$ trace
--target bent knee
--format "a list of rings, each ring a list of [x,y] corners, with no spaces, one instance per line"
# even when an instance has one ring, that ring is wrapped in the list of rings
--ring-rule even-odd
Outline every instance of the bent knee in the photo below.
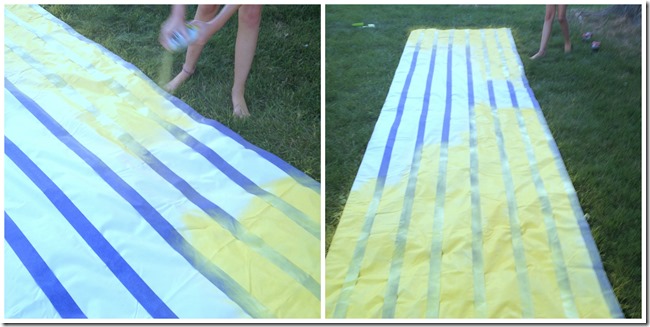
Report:
[[[197,13],[196,11],[195,19],[205,21],[207,21],[215,17],[220,7],[219,5],[199,5],[197,8]]]
[[[239,19],[240,24],[244,24],[248,26],[256,27],[260,25],[261,20],[261,16],[262,6],[260,5],[242,5],[238,13]]]

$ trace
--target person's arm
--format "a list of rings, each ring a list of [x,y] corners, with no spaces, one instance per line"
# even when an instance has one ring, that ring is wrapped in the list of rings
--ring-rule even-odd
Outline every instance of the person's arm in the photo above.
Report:
[[[220,30],[241,6],[242,5],[225,5],[219,13],[211,20],[207,22],[193,21],[190,23],[199,27],[199,34],[197,42],[203,44],[207,43],[210,37]]]
[[[185,26],[185,5],[172,5],[171,13],[167,20],[162,24],[159,38],[159,42],[167,49],[169,49],[169,45],[168,42],[172,36],[175,31],[179,32],[186,38],[188,37],[187,32]]]

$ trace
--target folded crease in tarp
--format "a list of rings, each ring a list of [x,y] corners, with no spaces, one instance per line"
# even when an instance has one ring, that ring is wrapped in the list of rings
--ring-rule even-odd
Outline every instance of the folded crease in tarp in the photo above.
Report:
[[[256,147],[216,121],[206,119],[183,102],[161,90],[136,67],[79,34],[39,6],[17,5],[5,6],[5,214],[5,262],[5,317],[12,318],[86,317],[91,318],[256,318],[320,317],[320,184],[270,153]]]
[[[557,147],[526,78],[510,30],[501,29],[459,30],[420,29],[411,32],[351,190],[326,259],[326,316],[336,318],[612,318],[624,317],[605,273],[596,247]]]

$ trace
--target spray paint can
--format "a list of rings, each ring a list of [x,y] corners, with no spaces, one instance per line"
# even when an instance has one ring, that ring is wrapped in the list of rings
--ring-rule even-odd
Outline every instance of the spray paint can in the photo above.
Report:
[[[180,51],[186,48],[191,44],[195,42],[198,38],[198,27],[194,25],[189,24],[185,24],[187,35],[186,39],[181,32],[175,31],[168,41],[168,45],[170,50],[174,52]]]

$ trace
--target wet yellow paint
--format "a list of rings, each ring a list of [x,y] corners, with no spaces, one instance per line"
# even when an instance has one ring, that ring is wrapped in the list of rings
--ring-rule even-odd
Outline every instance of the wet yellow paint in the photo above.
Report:
[[[433,30],[427,29],[429,30],[420,30],[418,31],[422,32],[423,37],[422,40],[420,44],[420,52],[428,52],[428,53],[432,50],[434,38],[434,34],[435,34]]]
[[[258,185],[264,190],[281,198],[290,205],[307,215],[313,223],[320,224],[320,207],[320,194],[309,188],[300,184],[290,177],[285,177],[267,184]]]
[[[419,32],[421,32],[421,30],[413,30],[409,35],[408,39],[407,40],[405,48],[406,47],[415,47],[417,44],[420,37]]]
[[[426,301],[421,301],[427,297],[427,289],[429,273],[429,265],[431,253],[431,241],[433,237],[433,227],[438,171],[439,167],[440,149],[438,145],[428,145],[423,148],[420,167],[417,180],[411,220],[409,225],[407,242],[405,248],[403,267],[399,286],[395,317],[423,317],[426,310]]]
[[[361,232],[368,204],[370,203],[376,182],[373,180],[358,186],[350,192],[347,202],[331,243],[325,263],[326,267],[326,290],[327,298],[326,311],[328,316],[330,316],[338,299],[342,285],[353,255],[353,249]]]
[[[318,317],[320,313],[320,302],[305,288],[283,271],[282,267],[277,266],[253,250],[247,245],[235,238],[212,218],[201,212],[188,212],[183,217],[184,227],[176,227],[193,247],[186,251],[196,251],[208,259],[210,263],[216,265],[231,277],[253,297],[263,305],[274,315],[279,318],[301,318]],[[295,236],[291,238],[285,238],[284,243],[293,245],[296,249],[304,247],[309,244],[304,237]],[[282,229],[275,225],[273,231]],[[314,259],[305,257],[306,261]],[[312,254],[319,251],[311,250]]]
[[[386,183],[374,219],[374,223],[372,227],[363,259],[358,279],[350,299],[351,304],[348,310],[348,317],[357,318],[370,316],[374,317],[381,316],[381,310],[383,302],[383,297],[386,291],[386,280],[389,274],[390,264],[395,246],[395,238],[398,228],[401,210],[403,206],[407,179],[403,178],[395,184]],[[357,242],[349,245],[352,250]]]
[[[551,159],[553,155],[547,142],[536,112],[532,109],[521,111],[531,138],[538,141],[533,143],[533,147],[539,166],[540,175],[549,196],[557,229],[563,252],[563,256],[569,273],[569,277],[577,308],[581,317],[602,318],[610,317],[609,310],[602,296],[597,277],[592,268],[593,264],[588,253],[573,211],[570,204],[568,194],[559,175],[555,161]]]
[[[238,219],[247,230],[261,238],[271,247],[286,257],[316,280],[320,281],[320,238],[311,234],[292,220],[279,208],[274,207],[273,203],[262,197],[254,197]],[[305,201],[315,201],[314,197],[305,192],[301,193]],[[285,178],[274,184],[286,187],[290,183]],[[314,202],[311,211],[317,211],[320,206],[320,202]],[[285,200],[289,199],[289,194],[283,194],[273,193]],[[320,212],[308,216],[314,221],[320,216]],[[274,185],[266,185],[265,188],[276,189]],[[320,228],[320,223],[314,224]],[[294,180],[292,184],[298,184]]]

